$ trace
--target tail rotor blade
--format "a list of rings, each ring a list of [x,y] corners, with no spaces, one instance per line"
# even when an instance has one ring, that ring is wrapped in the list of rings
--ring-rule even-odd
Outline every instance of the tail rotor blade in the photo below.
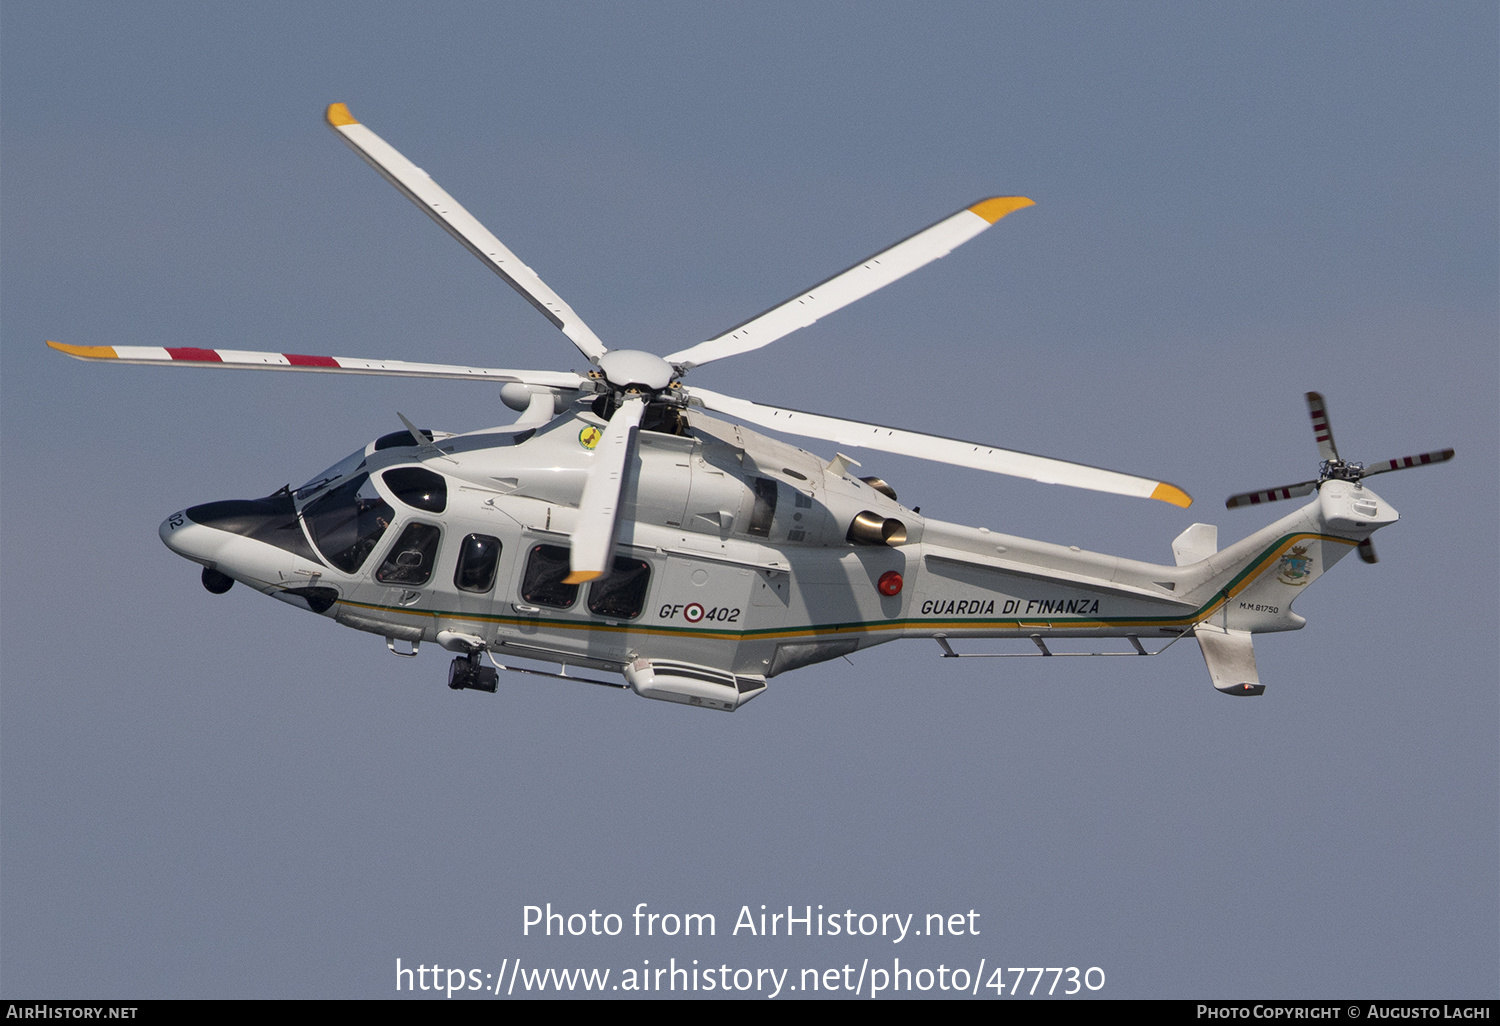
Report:
[[[1226,501],[1227,508],[1255,505],[1310,494],[1324,481],[1333,480],[1357,483],[1363,478],[1395,470],[1449,461],[1455,456],[1455,450],[1451,448],[1383,461],[1366,466],[1356,462],[1345,462],[1339,458],[1323,397],[1318,392],[1306,392],[1305,397],[1322,461],[1319,480],[1266,490],[1236,494]],[[1360,555],[1368,562],[1375,562],[1374,549],[1361,542]]]
[[[603,576],[610,566],[617,526],[621,495],[638,428],[645,409],[645,399],[637,395],[628,397],[610,419],[595,450],[595,462],[585,483],[571,540],[569,574],[563,581],[568,584],[580,584]]]
[[[1226,500],[1226,508],[1237,508],[1293,498],[1310,494],[1317,489],[1319,481],[1307,481],[1295,485],[1237,494]]]
[[[1338,461],[1338,454],[1331,430],[1323,397],[1318,392],[1307,392],[1305,395],[1321,459],[1325,461]]]
[[[1450,448],[1396,459],[1383,461],[1370,465],[1363,470],[1362,475],[1366,477],[1376,474],[1430,464],[1445,462],[1453,458],[1456,450]]]

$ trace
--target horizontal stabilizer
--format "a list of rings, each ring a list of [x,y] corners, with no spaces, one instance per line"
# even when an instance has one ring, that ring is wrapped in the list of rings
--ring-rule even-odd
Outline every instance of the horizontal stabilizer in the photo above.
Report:
[[[1264,693],[1264,686],[1260,684],[1253,650],[1252,635],[1246,631],[1220,628],[1203,622],[1193,628],[1214,685],[1222,694],[1238,696],[1257,696]]]

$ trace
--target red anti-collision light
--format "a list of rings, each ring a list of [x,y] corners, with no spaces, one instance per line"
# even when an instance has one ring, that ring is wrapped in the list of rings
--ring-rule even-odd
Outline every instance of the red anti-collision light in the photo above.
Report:
[[[878,589],[884,596],[896,596],[901,592],[903,585],[902,575],[896,571],[887,571],[878,578]]]

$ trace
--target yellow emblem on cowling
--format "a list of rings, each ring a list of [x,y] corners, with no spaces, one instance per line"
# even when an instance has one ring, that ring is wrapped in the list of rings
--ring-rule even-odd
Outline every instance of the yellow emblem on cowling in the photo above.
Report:
[[[592,450],[596,447],[602,435],[602,431],[598,427],[590,425],[583,428],[579,434],[579,439],[580,443],[585,449]]]

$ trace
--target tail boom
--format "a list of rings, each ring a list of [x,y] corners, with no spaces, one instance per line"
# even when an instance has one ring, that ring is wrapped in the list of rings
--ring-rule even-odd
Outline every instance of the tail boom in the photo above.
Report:
[[[1226,695],[1259,695],[1262,691],[1252,645],[1253,634],[1300,629],[1307,622],[1290,608],[1306,587],[1381,528],[1399,519],[1397,512],[1359,482],[1325,481],[1311,502],[1223,550],[1216,550],[1217,531],[1209,525],[1193,525],[1173,542],[1176,566],[1152,564],[994,534],[930,520],[925,525],[921,571],[913,574],[914,595],[897,636],[947,639],[1101,637],[1142,638],[1196,635],[1215,686]]]

